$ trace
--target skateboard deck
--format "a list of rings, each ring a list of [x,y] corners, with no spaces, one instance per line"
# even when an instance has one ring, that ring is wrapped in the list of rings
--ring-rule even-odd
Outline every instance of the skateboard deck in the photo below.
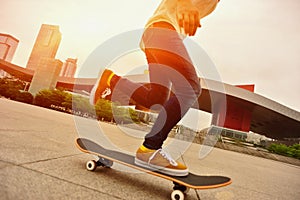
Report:
[[[221,187],[231,184],[231,178],[223,176],[202,175],[198,175],[190,173],[186,176],[182,177],[176,176],[171,176],[160,172],[136,165],[134,161],[134,156],[126,154],[121,152],[110,150],[104,148],[98,144],[90,140],[83,138],[76,138],[76,145],[78,149],[85,153],[96,155],[99,159],[98,161],[92,160],[93,161],[88,161],[86,166],[88,170],[93,171],[99,166],[110,167],[112,166],[113,162],[119,163],[126,166],[163,178],[170,181],[173,181],[174,185],[174,190],[172,194],[172,199],[183,199],[183,193],[190,188],[193,189],[209,189]]]

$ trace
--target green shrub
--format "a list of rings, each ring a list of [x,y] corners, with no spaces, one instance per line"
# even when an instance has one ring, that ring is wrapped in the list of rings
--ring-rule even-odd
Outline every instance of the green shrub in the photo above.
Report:
[[[15,100],[15,99],[19,92],[21,90],[25,87],[25,83],[19,80],[7,78],[1,78],[0,81],[0,95],[10,99]]]
[[[103,99],[99,99],[96,104],[95,107],[96,115],[98,120],[111,121],[113,121],[112,104],[112,102]]]
[[[34,99],[34,104],[39,106],[47,108],[51,108],[52,103],[53,105],[52,96],[52,91],[50,90],[42,90],[40,91],[36,94],[36,95]]]
[[[28,92],[20,92],[16,95],[15,100],[18,101],[26,103],[31,104],[33,103],[33,99],[34,99],[32,94]]]
[[[291,146],[287,146],[283,144],[271,144],[268,148],[269,151],[277,154],[295,158],[300,159],[300,144],[295,144]]]
[[[128,108],[113,104],[113,113],[114,121],[115,121],[119,124],[137,123],[141,122],[140,121],[140,120],[137,113],[134,109],[130,108]]]

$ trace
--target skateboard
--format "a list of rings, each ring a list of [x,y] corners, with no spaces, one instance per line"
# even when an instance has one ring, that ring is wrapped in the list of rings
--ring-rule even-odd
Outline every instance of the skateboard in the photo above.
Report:
[[[147,173],[173,182],[174,186],[171,195],[171,200],[184,200],[184,194],[188,192],[190,188],[191,189],[199,190],[206,189],[210,189],[222,187],[231,184],[231,178],[223,176],[199,175],[190,173],[186,176],[182,177],[176,176],[171,176],[160,172],[136,165],[134,161],[134,156],[126,154],[121,152],[110,150],[104,148],[98,144],[88,139],[82,138],[76,138],[76,145],[79,150],[85,153],[91,154],[97,156],[98,160],[91,160],[86,163],[86,168],[90,171],[94,171],[98,166],[107,167],[111,168],[114,162],[133,168],[137,170],[142,171]]]

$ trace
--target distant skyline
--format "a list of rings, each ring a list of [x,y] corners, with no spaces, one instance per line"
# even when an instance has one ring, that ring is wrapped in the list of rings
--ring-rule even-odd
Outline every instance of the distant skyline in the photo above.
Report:
[[[201,21],[202,27],[192,39],[198,43],[208,54],[215,64],[223,81],[232,85],[243,84],[255,84],[255,92],[296,110],[300,111],[300,61],[299,57],[300,47],[300,0],[295,0],[225,0],[220,2],[215,12]],[[9,34],[17,38],[20,42],[14,57],[12,63],[25,67],[39,30],[42,24],[58,25],[62,34],[62,40],[56,57],[64,62],[68,58],[78,58],[78,68],[80,68],[90,53],[99,45],[113,36],[124,32],[142,28],[161,0],[144,1],[140,0],[129,0],[125,1],[117,0],[104,1],[100,0],[55,0],[51,1],[39,0],[11,0],[1,2],[0,25],[0,32]],[[125,68],[127,64],[132,65],[146,63],[141,53],[136,59],[132,58],[123,62],[117,64]],[[97,77],[96,72],[90,76]]]

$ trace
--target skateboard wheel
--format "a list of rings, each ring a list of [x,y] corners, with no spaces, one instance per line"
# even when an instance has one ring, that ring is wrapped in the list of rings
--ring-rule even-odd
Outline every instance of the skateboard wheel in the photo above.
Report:
[[[174,190],[171,194],[171,199],[174,200],[184,200],[184,193],[182,191],[178,190]]]
[[[91,160],[87,162],[86,165],[86,169],[89,171],[94,171],[97,167],[97,162],[95,160]]]

